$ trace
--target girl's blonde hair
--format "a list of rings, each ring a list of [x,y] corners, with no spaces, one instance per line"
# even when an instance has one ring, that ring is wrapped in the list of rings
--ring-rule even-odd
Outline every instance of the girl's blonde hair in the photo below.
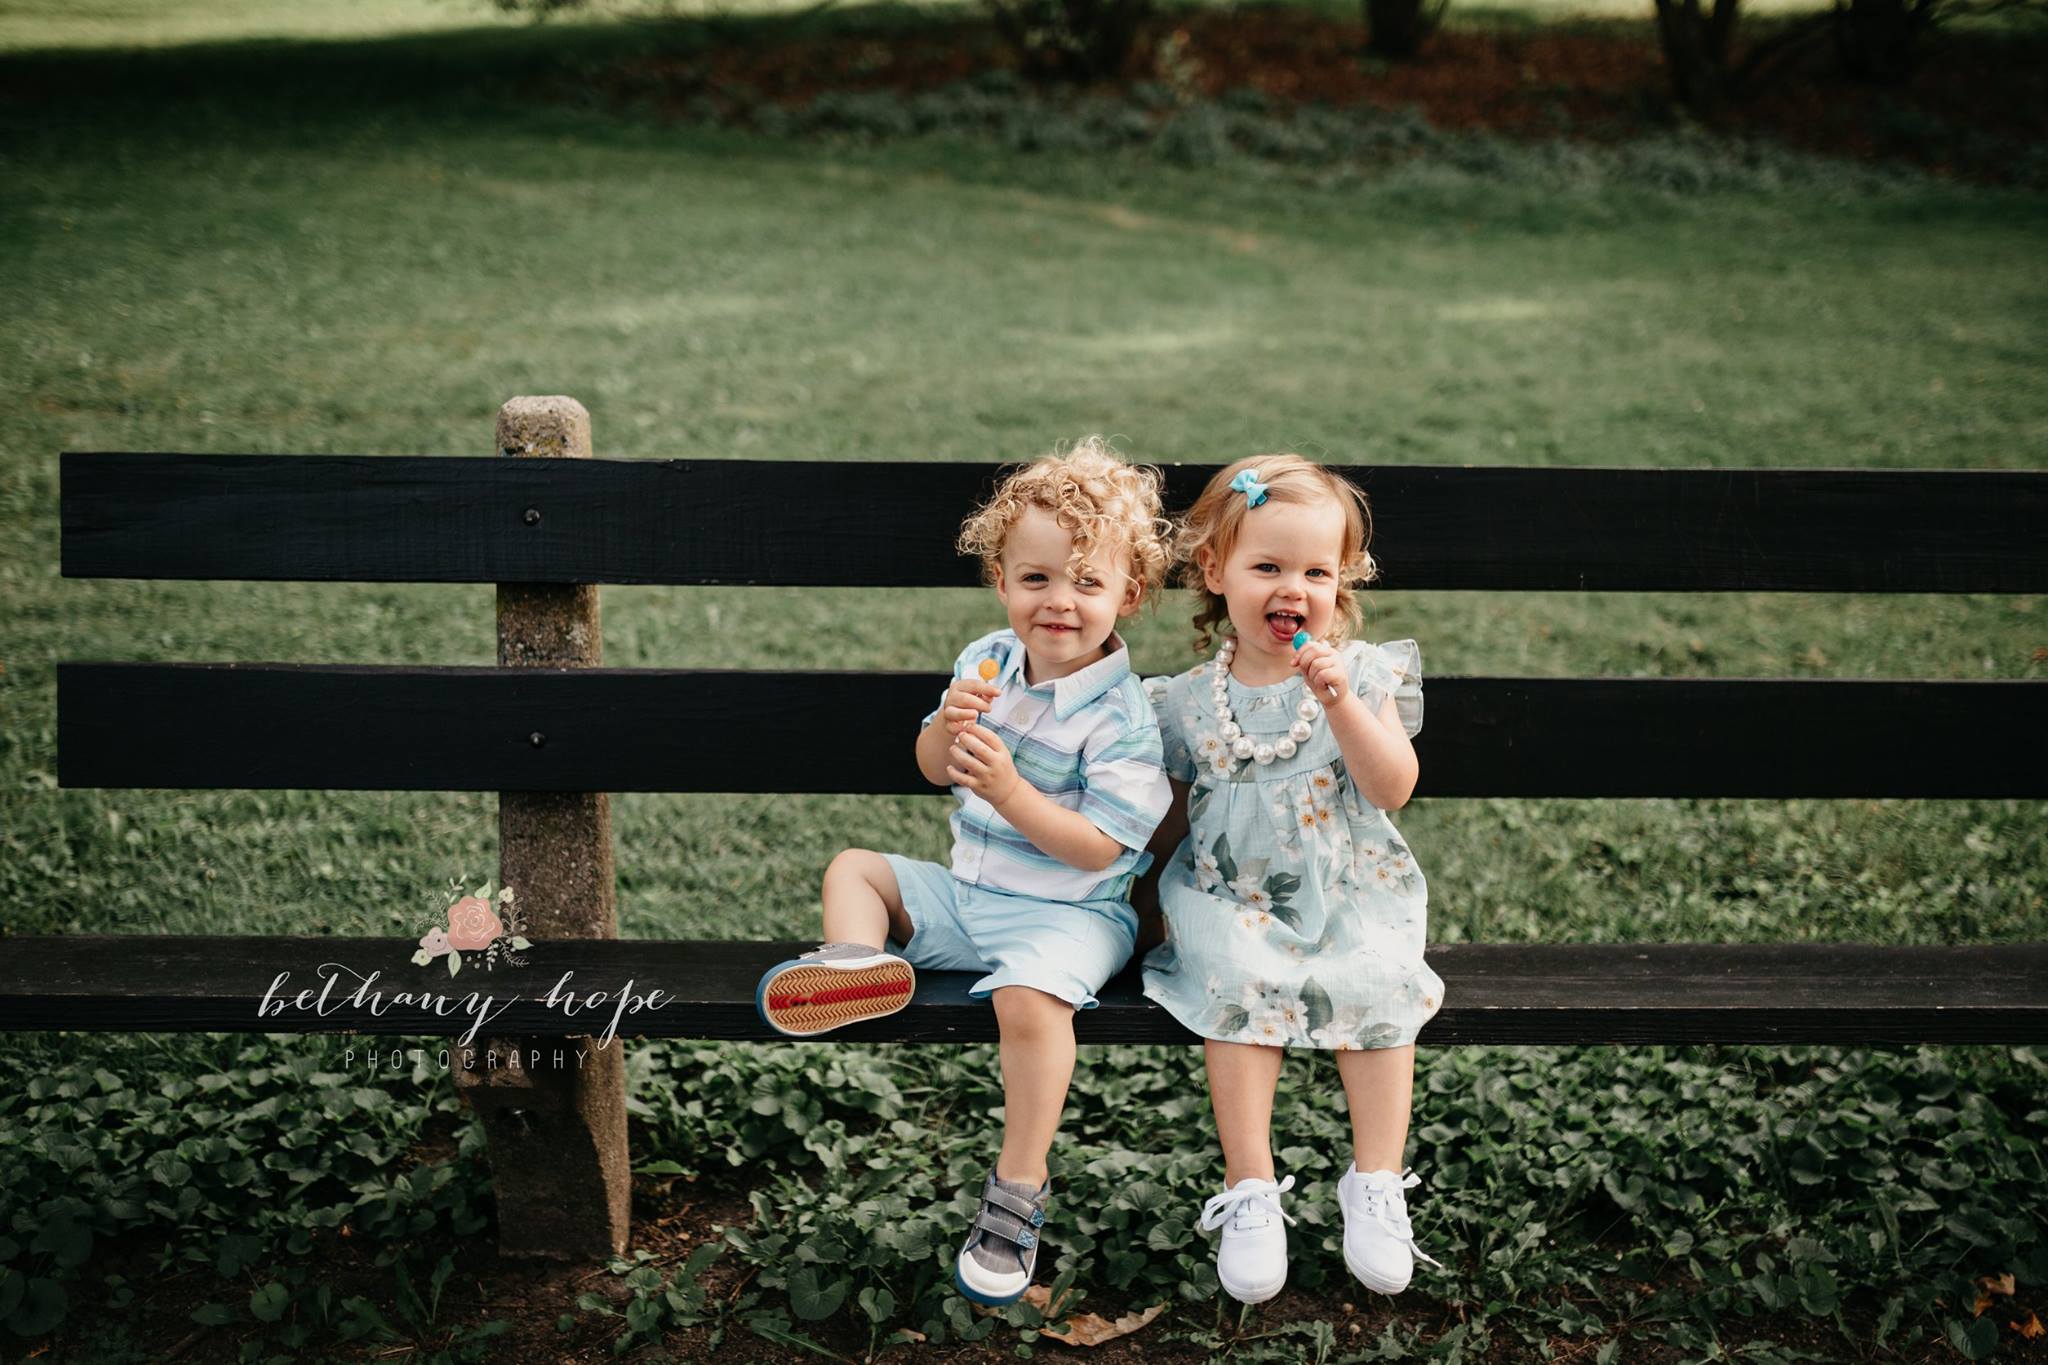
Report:
[[[1332,498],[1344,509],[1345,523],[1333,623],[1327,639],[1340,646],[1363,621],[1356,589],[1379,578],[1379,569],[1367,548],[1371,535],[1371,514],[1365,494],[1350,481],[1295,453],[1273,453],[1241,459],[1216,473],[1185,516],[1176,545],[1176,558],[1182,565],[1182,584],[1197,593],[1200,605],[1193,618],[1196,652],[1207,652],[1230,623],[1225,598],[1207,588],[1197,551],[1209,549],[1219,565],[1229,557],[1250,504],[1248,494],[1231,489],[1230,482],[1247,469],[1267,488],[1270,501],[1308,505]]]
[[[1161,476],[1155,468],[1126,464],[1101,436],[1088,436],[1064,452],[1056,451],[1008,473],[992,496],[965,520],[957,542],[958,552],[980,557],[984,582],[992,586],[1009,533],[1028,506],[1053,513],[1059,526],[1073,535],[1074,548],[1065,569],[1075,579],[1100,551],[1109,555],[1128,550],[1131,574],[1141,586],[1141,600],[1154,595],[1165,582],[1175,527],[1162,513]]]

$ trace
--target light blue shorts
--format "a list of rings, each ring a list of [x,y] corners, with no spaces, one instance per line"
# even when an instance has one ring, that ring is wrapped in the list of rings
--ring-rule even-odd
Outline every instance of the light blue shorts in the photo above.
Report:
[[[917,969],[985,972],[970,988],[970,996],[985,999],[1002,986],[1029,986],[1082,1009],[1097,1007],[1095,991],[1126,965],[1134,950],[1137,926],[1136,912],[1124,901],[1059,902],[997,891],[963,882],[945,865],[883,853],[896,876],[914,937],[898,951]]]

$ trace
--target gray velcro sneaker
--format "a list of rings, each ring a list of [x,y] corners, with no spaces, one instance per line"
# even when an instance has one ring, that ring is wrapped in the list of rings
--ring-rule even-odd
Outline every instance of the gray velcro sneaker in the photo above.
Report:
[[[1032,1281],[1040,1244],[1039,1233],[1045,1222],[1045,1206],[1051,1182],[1034,1189],[1026,1183],[999,1180],[992,1170],[981,1192],[981,1201],[973,1225],[956,1261],[956,1287],[969,1301],[988,1306],[1006,1305],[1020,1299]]]

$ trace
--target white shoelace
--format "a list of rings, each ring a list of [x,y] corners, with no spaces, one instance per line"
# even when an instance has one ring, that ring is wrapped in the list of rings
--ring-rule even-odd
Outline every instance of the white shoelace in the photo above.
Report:
[[[1419,1175],[1410,1170],[1398,1183],[1383,1180],[1375,1181],[1360,1176],[1354,1182],[1360,1189],[1365,1210],[1389,1236],[1406,1244],[1415,1257],[1439,1268],[1445,1267],[1418,1247],[1412,1236],[1412,1226],[1405,1210],[1405,1196],[1402,1196],[1401,1213],[1397,1216],[1390,1215],[1391,1197],[1422,1183]]]
[[[1234,1217],[1233,1229],[1240,1231],[1261,1229],[1269,1225],[1271,1214],[1277,1214],[1290,1225],[1298,1221],[1279,1207],[1278,1196],[1294,1188],[1294,1176],[1290,1175],[1281,1183],[1250,1178],[1205,1202],[1199,1225],[1204,1230],[1213,1230]]]

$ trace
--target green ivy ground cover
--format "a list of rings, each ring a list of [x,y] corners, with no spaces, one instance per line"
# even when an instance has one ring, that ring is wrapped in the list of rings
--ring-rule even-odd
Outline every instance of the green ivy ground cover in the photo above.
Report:
[[[1463,1049],[1421,1052],[1416,1092],[1417,1234],[1450,1269],[1420,1275],[1375,1342],[1332,1343],[1331,1359],[1524,1359],[1545,1343],[1677,1348],[1685,1359],[1920,1359],[1932,1344],[1978,1359],[2014,1342],[2004,1301],[1975,1316],[1981,1281],[2010,1277],[2025,1304],[2048,1272],[2040,1225],[2043,1061],[2030,1049]],[[376,1077],[337,1068],[334,1040],[258,1038],[28,1039],[7,1052],[0,1167],[9,1202],[7,1321],[22,1336],[63,1325],[75,1359],[153,1359],[124,1312],[152,1277],[183,1272],[212,1287],[191,1313],[222,1358],[351,1358],[351,1344],[480,1359],[509,1324],[500,1312],[444,1319],[434,1307],[457,1250],[488,1236],[488,1175],[479,1130],[463,1124],[454,1151],[427,1163],[411,1159],[429,1126],[458,1107],[431,1064]],[[637,1157],[642,1174],[746,1191],[754,1213],[682,1258],[616,1264],[626,1298],[586,1292],[564,1317],[606,1317],[621,1349],[690,1328],[768,1343],[807,1342],[859,1356],[915,1330],[931,1341],[1030,1347],[1044,1321],[1029,1305],[977,1320],[950,1287],[950,1259],[999,1126],[995,1050],[637,1043],[630,1054]],[[1158,1338],[1253,1359],[1304,1359],[1340,1301],[1363,1297],[1342,1270],[1333,1193],[1346,1134],[1327,1071],[1296,1063],[1275,1109],[1279,1162],[1300,1179],[1291,1284],[1324,1305],[1313,1318],[1261,1322],[1222,1311],[1204,1241],[1190,1227],[1217,1169],[1194,1049],[1086,1048],[1056,1166],[1056,1285],[1064,1309],[1169,1303]],[[342,1228],[391,1272],[386,1293],[337,1291],[322,1266]],[[697,1278],[720,1257],[749,1267],[749,1293],[705,1299]],[[1779,1340],[1785,1316],[1811,1318],[1827,1345],[1806,1355]],[[95,1270],[120,1249],[128,1274]],[[1420,1330],[1454,1311],[1457,1331]]]

